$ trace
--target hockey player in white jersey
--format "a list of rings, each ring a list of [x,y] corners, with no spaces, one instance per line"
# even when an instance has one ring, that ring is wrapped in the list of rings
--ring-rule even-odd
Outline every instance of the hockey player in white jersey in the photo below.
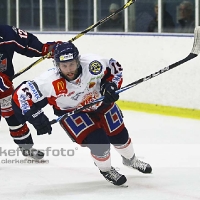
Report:
[[[99,168],[100,172],[107,180],[115,185],[122,185],[127,181],[126,177],[118,172],[111,166],[110,147],[111,143],[121,156],[123,164],[134,169],[136,169],[143,173],[151,173],[152,169],[150,165],[138,159],[135,155],[131,140],[123,121],[123,117],[121,111],[115,103],[120,96],[114,92],[121,87],[122,81],[122,67],[116,60],[103,58],[97,55],[80,55],[78,50],[73,43],[68,42],[56,45],[54,59],[55,67],[49,70],[33,80],[23,82],[15,91],[13,95],[13,107],[18,118],[23,122],[28,121],[34,126],[37,131],[38,135],[47,133],[51,134],[52,128],[48,118],[43,112],[42,109],[47,103],[53,106],[55,115],[60,116],[77,108],[92,102],[102,96],[104,96],[103,102],[97,104],[83,111],[66,118],[59,121],[61,125],[73,141],[90,149],[92,158],[96,166]]]

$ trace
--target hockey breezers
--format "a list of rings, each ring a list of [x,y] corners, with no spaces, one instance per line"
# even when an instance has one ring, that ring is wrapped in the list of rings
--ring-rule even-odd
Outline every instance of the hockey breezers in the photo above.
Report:
[[[158,71],[140,79],[127,85],[116,91],[116,93],[120,93],[133,87],[141,83],[149,80],[157,76],[174,68],[196,57],[197,57],[200,51],[200,26],[199,26],[195,28],[194,35],[194,41],[192,50],[189,55],[185,58],[164,68]],[[59,122],[63,117],[67,117],[77,113],[96,104],[100,102],[104,99],[104,95],[96,100],[82,107],[78,108],[77,108],[73,111],[65,114],[61,116],[56,119],[54,119],[49,123],[53,124]]]
[[[131,4],[135,3],[136,0],[127,0],[129,1],[120,8],[108,16],[100,20],[96,23],[90,26],[81,32],[76,35],[76,36],[72,38],[67,42],[72,42],[79,38],[91,30],[98,26],[102,24],[111,18],[115,15],[119,13],[130,6]],[[47,55],[43,56],[39,59],[32,63],[32,64],[16,73],[12,78],[12,80],[19,76],[25,72],[41,62],[42,61],[47,58],[51,55],[51,53],[50,51]]]

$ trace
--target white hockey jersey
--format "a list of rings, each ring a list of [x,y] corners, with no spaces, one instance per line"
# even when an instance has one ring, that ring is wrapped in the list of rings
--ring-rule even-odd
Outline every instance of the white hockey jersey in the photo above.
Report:
[[[29,109],[30,110],[32,105],[47,98],[50,105],[53,105],[56,109],[70,111],[78,107],[81,107],[101,97],[100,88],[100,84],[102,80],[106,81],[113,81],[120,89],[122,82],[122,67],[118,62],[113,59],[106,59],[94,54],[84,55],[79,57],[80,63],[81,68],[82,66],[82,72],[79,77],[72,81],[68,81],[59,75],[57,67],[52,68],[42,74],[36,78],[32,81],[28,81],[21,85],[15,93],[13,97],[14,101],[21,110],[24,115]],[[96,109],[102,104],[99,103],[86,110],[87,111],[91,111]]]

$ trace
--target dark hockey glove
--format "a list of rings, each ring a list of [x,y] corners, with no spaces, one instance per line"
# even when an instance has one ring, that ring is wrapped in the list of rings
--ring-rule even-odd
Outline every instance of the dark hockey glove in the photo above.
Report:
[[[53,58],[54,57],[54,53],[55,47],[58,43],[62,43],[62,41],[58,41],[56,42],[47,42],[47,43],[43,45],[42,52],[42,56],[43,56],[49,53],[50,52],[52,53],[46,58]]]
[[[101,93],[104,97],[103,103],[107,105],[108,105],[118,100],[119,98],[119,94],[117,94],[114,92],[118,89],[115,83],[111,82],[107,82],[103,84],[102,84],[100,92],[101,92]]]
[[[52,128],[48,118],[47,117],[43,112],[42,110],[32,109],[25,113],[25,115],[26,119],[32,124],[37,131],[37,135],[38,135],[47,134],[45,133],[51,134]]]
[[[0,91],[3,92],[10,88],[11,86],[12,88],[12,82],[7,75],[2,73],[1,71],[0,73]]]

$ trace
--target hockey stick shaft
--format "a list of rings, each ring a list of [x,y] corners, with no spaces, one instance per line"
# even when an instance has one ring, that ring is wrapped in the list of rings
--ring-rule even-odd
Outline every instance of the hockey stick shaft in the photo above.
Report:
[[[125,86],[120,89],[120,92],[124,91],[137,85],[141,83],[151,79],[157,76],[174,68],[194,58],[198,55],[191,53],[187,56],[187,57],[173,64],[169,65],[169,66],[162,69],[145,77],[138,80],[129,84],[130,85]]]
[[[136,1],[137,0],[128,0],[128,2],[120,8],[108,16],[100,20],[96,23],[85,29],[85,30],[78,34],[74,37],[69,40],[69,42],[72,42],[76,40],[87,33],[88,32],[98,26],[105,22],[111,18],[115,15],[119,13],[128,7]],[[39,59],[32,63],[32,64],[16,73],[12,78],[12,80],[19,76],[25,72],[41,62],[48,57],[49,57],[50,53],[46,54],[48,55],[43,56]]]
[[[129,89],[141,83],[149,80],[157,76],[174,68],[198,56],[198,55],[200,51],[200,27],[196,27],[198,28],[195,28],[194,37],[193,47],[191,52],[187,57],[164,68],[158,71],[140,79],[129,84],[116,91],[116,93],[120,93]],[[53,124],[59,122],[62,118],[71,116],[71,115],[75,114],[92,106],[100,102],[104,99],[104,96],[103,96],[98,99],[82,107],[78,108],[71,112],[65,114],[61,116],[56,119],[54,119],[49,123]]]
[[[194,36],[193,47],[189,55],[183,59],[176,62],[156,72],[138,80],[126,86],[121,88],[122,89],[119,89],[124,91],[139,84],[140,83],[144,82],[159,75],[172,69],[198,56],[198,55],[200,51],[200,26],[199,26],[195,28],[194,32]]]
[[[127,85],[116,91],[116,93],[120,93],[129,89],[141,83],[151,79],[169,70],[174,68],[175,67],[180,65],[197,56],[196,54],[189,54],[186,58],[175,63],[156,72],[138,80],[131,83]],[[72,115],[82,111],[100,102],[104,99],[104,95],[96,100],[82,107],[78,108],[71,112],[65,114],[61,116],[56,119],[54,119],[49,123],[53,124],[59,122],[62,118],[71,116]]]
[[[115,15],[119,13],[128,7],[136,1],[137,0],[129,0],[126,4],[114,12],[108,16],[100,20],[96,23],[92,25],[80,33],[76,36],[74,37],[70,40],[68,40],[72,42],[74,41],[91,30],[98,26],[102,24],[111,18]]]
[[[49,52],[47,55],[43,56],[39,59],[37,60],[27,67],[21,70],[15,74],[13,75],[12,80],[19,76],[33,67],[38,64],[46,58],[49,57],[47,56],[51,54]]]
[[[186,58],[164,68],[154,73],[150,74],[150,75],[140,79],[127,85],[116,91],[116,93],[120,93],[129,89],[141,83],[149,80],[157,76],[174,68],[196,57],[198,55],[190,53]],[[62,118],[71,116],[72,115],[82,111],[100,102],[104,99],[104,95],[96,100],[82,107],[78,108],[71,112],[65,114],[61,116],[56,119],[54,119],[49,123],[53,124],[59,122]]]

